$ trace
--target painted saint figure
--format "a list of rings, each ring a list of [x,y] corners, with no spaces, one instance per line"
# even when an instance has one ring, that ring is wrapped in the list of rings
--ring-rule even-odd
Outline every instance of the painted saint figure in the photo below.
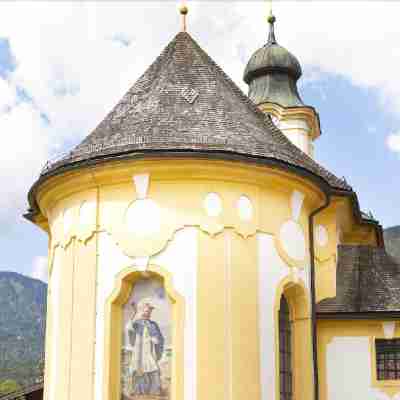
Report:
[[[150,319],[154,307],[150,298],[145,298],[140,300],[136,308],[135,304],[131,304],[134,308],[134,315],[129,324],[128,331],[128,335],[132,351],[131,365],[129,367],[129,372],[131,380],[131,394],[134,396],[149,395],[162,396],[161,377],[159,362],[162,357],[164,348],[164,338],[157,323]]]

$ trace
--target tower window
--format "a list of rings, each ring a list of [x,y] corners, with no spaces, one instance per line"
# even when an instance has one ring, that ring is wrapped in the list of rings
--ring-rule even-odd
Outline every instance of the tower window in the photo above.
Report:
[[[279,319],[279,352],[280,384],[280,400],[292,400],[293,396],[293,389],[292,358],[292,332],[289,308],[286,298],[282,295],[280,302]]]
[[[400,339],[376,339],[375,343],[376,349],[376,355],[377,377],[378,380],[393,380],[400,379]]]

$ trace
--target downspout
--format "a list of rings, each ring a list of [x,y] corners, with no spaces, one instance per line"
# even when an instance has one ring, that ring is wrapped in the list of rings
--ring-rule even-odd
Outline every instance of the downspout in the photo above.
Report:
[[[311,289],[311,311],[312,333],[313,364],[314,386],[314,400],[319,400],[319,380],[318,369],[317,336],[316,302],[315,277],[315,260],[314,237],[314,217],[329,206],[331,202],[330,194],[328,191],[324,191],[325,195],[325,203],[320,207],[312,212],[309,217],[309,239],[310,261],[310,265],[311,269],[310,273]]]

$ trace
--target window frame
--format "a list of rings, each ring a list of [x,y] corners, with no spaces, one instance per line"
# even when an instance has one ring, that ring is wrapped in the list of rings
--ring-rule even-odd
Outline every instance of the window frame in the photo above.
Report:
[[[279,400],[293,400],[294,396],[294,391],[293,384],[294,380],[293,373],[293,355],[294,351],[293,346],[293,328],[289,302],[283,293],[280,300],[280,305],[278,315],[279,349]]]
[[[387,382],[394,381],[400,383],[400,338],[393,338],[389,339],[381,338],[375,338],[374,343],[375,352],[374,356],[375,362],[375,370],[376,378],[377,382]],[[392,366],[387,364],[394,362]]]

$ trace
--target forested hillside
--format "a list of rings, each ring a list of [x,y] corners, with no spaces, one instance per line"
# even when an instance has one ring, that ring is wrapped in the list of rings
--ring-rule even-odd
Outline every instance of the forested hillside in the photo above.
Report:
[[[43,282],[22,275],[14,272],[0,272],[0,383],[11,380],[23,386],[34,383],[41,373],[42,362],[44,355],[44,341],[47,285]]]

